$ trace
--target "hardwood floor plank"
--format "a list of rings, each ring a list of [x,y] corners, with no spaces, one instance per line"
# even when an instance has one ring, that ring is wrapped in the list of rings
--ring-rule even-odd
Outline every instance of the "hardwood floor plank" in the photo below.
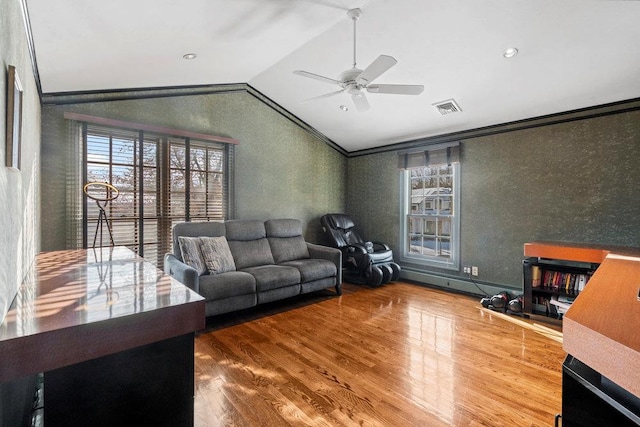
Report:
[[[550,426],[561,405],[561,363],[565,356],[558,338],[562,334],[519,318],[517,322],[481,308],[476,298],[405,283],[395,283],[376,288],[345,284],[341,298],[322,292],[208,319],[208,329],[196,337],[196,426],[436,426]]]

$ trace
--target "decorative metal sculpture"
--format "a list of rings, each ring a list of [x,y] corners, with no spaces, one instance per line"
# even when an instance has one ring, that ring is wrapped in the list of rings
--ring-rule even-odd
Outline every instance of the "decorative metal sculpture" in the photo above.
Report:
[[[83,191],[87,197],[95,201],[99,209],[98,219],[94,236],[92,248],[96,248],[96,241],[99,229],[100,231],[100,241],[99,247],[102,247],[103,235],[103,222],[106,224],[109,235],[111,246],[115,246],[111,228],[105,209],[108,203],[119,197],[119,190],[111,184],[106,182],[90,182],[83,187]]]

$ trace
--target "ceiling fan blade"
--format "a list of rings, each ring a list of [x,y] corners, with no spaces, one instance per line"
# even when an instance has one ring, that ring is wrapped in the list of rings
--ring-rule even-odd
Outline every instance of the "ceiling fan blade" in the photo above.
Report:
[[[362,85],[366,85],[370,83],[389,69],[397,63],[396,59],[390,56],[386,55],[381,55],[373,62],[356,77],[356,82]]]
[[[364,93],[360,92],[361,93],[353,94],[351,96],[357,111],[360,112],[365,112],[369,110],[370,110],[370,105]]]
[[[292,72],[295,74],[301,76],[310,78],[328,83],[335,84],[339,84],[341,83],[337,80],[333,79],[323,76],[305,71],[301,70],[297,70]]]
[[[342,89],[337,91],[329,93],[314,97],[301,101],[299,102],[304,103],[325,98],[331,97],[341,93],[345,91],[345,89]]]
[[[393,94],[412,95],[417,95],[423,92],[425,86],[421,85],[409,85],[387,84],[381,84],[379,85],[371,85],[366,87],[367,91],[371,93]]]

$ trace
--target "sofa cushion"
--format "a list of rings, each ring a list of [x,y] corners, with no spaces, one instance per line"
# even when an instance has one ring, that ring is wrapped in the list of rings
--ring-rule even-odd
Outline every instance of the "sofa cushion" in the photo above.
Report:
[[[270,265],[274,264],[274,261],[269,244],[266,238],[247,241],[240,241],[228,240],[228,243],[235,262],[236,269],[239,270],[251,267],[263,265]]]
[[[225,222],[226,236],[228,241],[247,241],[260,239],[266,237],[265,225],[263,221],[257,220],[229,220]]]
[[[294,237],[286,237],[282,238],[278,237],[269,237],[268,239],[274,261],[279,264],[288,261],[305,258],[309,258],[309,252],[305,241],[302,236],[298,236]]]
[[[214,221],[208,222],[183,222],[175,224],[172,231],[173,241],[173,254],[182,261],[178,238],[179,236],[194,237],[199,237],[203,236],[212,237],[225,235],[225,226],[224,222]]]
[[[200,276],[204,274],[208,271],[200,249],[200,239],[197,237],[191,237],[179,236],[178,241],[182,259],[188,265],[194,268]]]
[[[210,274],[217,274],[236,270],[235,263],[226,239],[223,235],[219,237],[200,237],[200,247],[203,258],[207,268]]]
[[[200,278],[200,284],[199,292],[207,301],[223,299],[240,295],[252,294],[256,293],[256,282],[253,276],[245,272],[232,271],[224,273],[212,275],[205,275]]]
[[[256,281],[256,290],[259,292],[276,289],[282,287],[299,284],[301,276],[299,270],[291,266],[271,265],[264,265],[262,266],[257,266],[244,269],[243,271],[252,275]]]
[[[337,269],[335,264],[327,260],[321,259],[297,259],[299,260],[294,260],[283,263],[280,265],[294,267],[300,271],[301,279],[301,283],[309,282],[330,277],[335,277],[337,274]]]
[[[296,219],[272,219],[268,220],[264,223],[267,238],[268,237],[289,237],[302,236],[302,226],[300,221]]]
[[[275,263],[279,263],[302,258],[309,258],[309,254],[306,243],[302,235],[302,230],[301,221],[294,219],[273,219],[265,221],[265,228]]]

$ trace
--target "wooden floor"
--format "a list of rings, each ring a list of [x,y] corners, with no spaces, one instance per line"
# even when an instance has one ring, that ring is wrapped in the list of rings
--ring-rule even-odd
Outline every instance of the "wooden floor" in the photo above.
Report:
[[[196,380],[195,425],[200,426],[464,426],[550,426],[561,407],[561,365],[565,356],[557,332],[483,309],[476,298],[403,283],[396,283],[374,288],[345,284],[343,296],[337,297],[329,291],[293,299],[239,313],[208,318],[208,329],[196,338]]]

